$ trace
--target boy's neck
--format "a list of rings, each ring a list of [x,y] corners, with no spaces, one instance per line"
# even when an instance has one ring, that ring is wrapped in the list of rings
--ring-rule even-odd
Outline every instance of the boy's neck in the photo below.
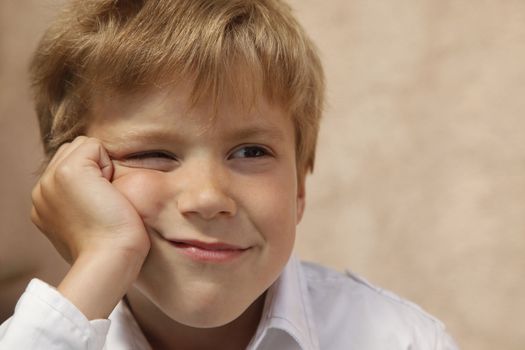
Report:
[[[175,321],[170,318],[138,291],[133,288],[126,296],[127,305],[151,346],[156,350],[173,349],[176,344],[177,348],[188,350],[224,349],[239,350],[245,349],[256,332],[263,310],[266,292],[257,299],[240,317],[225,325],[213,328],[197,328],[188,326]]]

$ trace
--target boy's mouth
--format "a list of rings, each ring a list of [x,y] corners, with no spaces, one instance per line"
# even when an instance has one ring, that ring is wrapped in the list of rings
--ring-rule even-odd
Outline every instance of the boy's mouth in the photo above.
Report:
[[[195,240],[170,240],[171,243],[177,246],[191,246],[206,250],[243,250],[248,249],[236,245],[228,244],[220,242],[206,242]]]
[[[206,262],[225,262],[233,260],[242,255],[251,248],[247,248],[235,245],[228,244],[220,242],[206,242],[195,240],[168,240],[179,251],[186,256],[194,260]]]

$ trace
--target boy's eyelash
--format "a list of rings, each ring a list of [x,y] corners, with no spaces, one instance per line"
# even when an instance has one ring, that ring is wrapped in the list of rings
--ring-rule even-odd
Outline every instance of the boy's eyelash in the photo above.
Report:
[[[232,154],[233,155],[241,151],[245,151],[246,152],[248,150],[257,152],[260,155],[256,155],[252,154],[252,156],[248,156],[247,158],[257,158],[272,155],[272,152],[265,147],[257,145],[246,145],[236,149]]]
[[[149,151],[145,152],[142,152],[134,154],[132,154],[126,157],[128,159],[135,159],[156,158],[160,158],[177,159],[174,155],[164,151]]]

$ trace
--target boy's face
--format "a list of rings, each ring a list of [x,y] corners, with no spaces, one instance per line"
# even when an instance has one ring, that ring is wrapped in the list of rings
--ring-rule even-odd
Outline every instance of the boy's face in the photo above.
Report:
[[[220,102],[216,119],[210,102],[199,103],[193,110],[188,107],[189,87],[182,85],[169,89],[158,89],[140,95],[99,98],[93,108],[93,117],[87,134],[102,141],[115,163],[113,184],[129,199],[143,219],[151,240],[151,249],[136,284],[146,299],[175,321],[194,327],[211,327],[223,325],[237,318],[275,281],[289,258],[293,247],[296,225],[301,218],[304,205],[304,187],[297,182],[294,130],[292,119],[280,108],[261,99],[256,106],[248,111],[242,108],[230,97]]]

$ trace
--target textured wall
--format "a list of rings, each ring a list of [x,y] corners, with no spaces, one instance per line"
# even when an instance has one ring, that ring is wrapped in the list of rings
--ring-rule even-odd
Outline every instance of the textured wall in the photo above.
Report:
[[[522,349],[525,345],[525,229],[525,149],[523,113],[525,109],[525,3],[520,0],[408,0],[386,1],[345,0],[292,0],[296,13],[320,48],[327,73],[329,103],[321,132],[316,172],[309,180],[307,213],[301,225],[297,249],[301,256],[341,269],[348,268],[376,283],[416,302],[444,321],[463,349]],[[58,6],[59,1],[1,0],[0,5],[0,185],[0,318],[10,313],[15,299],[31,275],[36,275],[55,283],[64,271],[65,266],[29,222],[30,191],[41,154],[34,117],[27,90],[27,60],[42,30]]]

